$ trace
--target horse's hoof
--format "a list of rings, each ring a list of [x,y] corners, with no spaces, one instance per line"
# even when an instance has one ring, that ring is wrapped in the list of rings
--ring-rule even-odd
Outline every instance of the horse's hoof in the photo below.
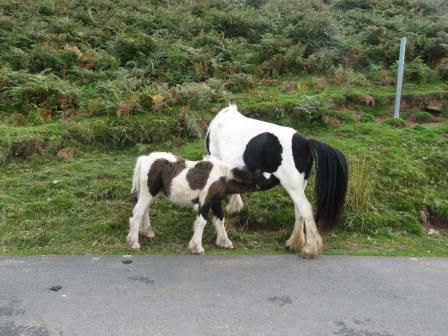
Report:
[[[151,234],[143,234],[143,236],[151,241],[155,238],[155,234],[153,233]]]
[[[203,255],[205,252],[204,248],[200,245],[198,245],[190,241],[188,245],[188,248],[191,250],[192,254],[199,255]]]
[[[313,259],[318,257],[319,255],[318,251],[316,249],[310,248],[304,248],[302,251],[300,256],[305,259]]]
[[[140,249],[140,245],[137,240],[132,239],[129,235],[127,238],[127,242],[130,248],[134,250],[138,250]]]
[[[305,245],[305,241],[304,237],[299,235],[300,236],[295,236],[287,240],[285,244],[286,246],[285,245],[286,250],[300,252],[302,251]]]
[[[234,247],[232,241],[229,239],[227,239],[223,241],[217,240],[216,245],[221,248],[228,249],[233,249]]]
[[[137,241],[137,243],[130,244],[130,248],[133,250],[140,250],[140,245]]]
[[[196,255],[203,255],[205,254],[205,250],[203,248],[201,249],[192,250],[192,253]]]
[[[316,257],[313,255],[309,254],[301,253],[299,256],[304,259],[313,259]]]

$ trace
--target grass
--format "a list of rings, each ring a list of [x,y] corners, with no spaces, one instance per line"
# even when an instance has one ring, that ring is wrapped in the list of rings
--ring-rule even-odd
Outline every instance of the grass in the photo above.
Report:
[[[131,173],[136,155],[134,150],[132,154],[120,152],[101,152],[83,153],[73,161],[49,160],[35,157],[26,162],[11,163],[6,170],[2,171],[1,187],[4,192],[0,199],[2,206],[0,217],[1,254],[59,254],[108,253],[115,254],[126,253],[127,249],[125,242],[128,227],[127,221],[132,209],[130,194]],[[194,215],[190,209],[175,207],[165,201],[161,201],[151,210],[151,217],[154,224],[157,237],[152,244],[146,246],[141,253],[187,253],[186,244],[190,237]],[[273,239],[262,234],[249,233],[233,240],[237,244],[248,244],[253,250],[261,246],[264,250],[264,243]],[[196,142],[195,146],[187,145],[183,151],[188,152],[190,157],[200,157],[200,144]],[[207,245],[211,245],[214,240],[212,229],[209,224],[204,237]]]
[[[236,102],[242,111],[253,117],[296,128],[307,136],[317,138],[343,151],[351,161],[351,180],[345,215],[336,235],[327,236],[327,253],[396,254],[405,253],[421,255],[428,250],[437,255],[445,255],[446,233],[437,238],[427,236],[421,222],[421,213],[427,213],[431,225],[445,223],[448,216],[448,154],[446,50],[434,47],[442,44],[448,26],[444,17],[448,10],[440,1],[404,2],[370,1],[366,8],[361,8],[353,1],[280,2],[276,1],[165,1],[145,2],[133,0],[100,1],[52,0],[28,1],[0,1],[0,254],[31,254],[128,253],[125,240],[131,205],[129,198],[130,177],[136,155],[155,150],[170,150],[190,159],[199,159],[204,151],[204,133],[214,113],[230,102]],[[238,220],[232,219],[230,234],[237,248],[233,252],[213,248],[214,234],[210,225],[205,232],[205,245],[210,253],[283,253],[282,246],[290,231],[294,217],[291,200],[281,188],[245,196],[248,205]],[[185,253],[194,216],[190,210],[177,208],[163,201],[151,210],[158,238],[139,253]],[[403,119],[391,119],[395,89],[395,64],[398,40],[404,30],[421,38],[408,40],[408,57],[403,94]],[[435,116],[420,111],[428,104],[442,107],[443,112]],[[311,179],[308,196],[313,199]]]
[[[2,165],[0,175],[0,253],[6,255],[55,254],[125,254],[129,252],[125,243],[132,206],[129,193],[132,169],[137,155],[155,150],[167,150],[190,159],[199,159],[205,151],[201,140],[163,143],[161,144],[142,144],[114,150],[107,146],[78,147],[74,160],[65,160],[50,156],[34,155],[26,159],[12,159]],[[442,237],[428,237],[419,222],[418,211],[422,209],[434,209],[440,213],[448,213],[447,174],[444,169],[448,150],[448,126],[444,125],[429,129],[419,126],[412,129],[396,129],[369,121],[358,125],[349,120],[343,122],[339,128],[304,128],[303,133],[330,144],[348,154],[357,179],[349,193],[344,223],[335,233],[325,238],[326,246],[324,254],[448,256],[448,235],[442,231]],[[287,253],[282,248],[290,232],[294,218],[291,200],[281,188],[272,191],[244,196],[248,205],[229,233],[236,248],[233,252],[214,248],[214,234],[212,225],[208,225],[204,234],[204,246],[209,254]],[[188,254],[187,243],[191,236],[194,216],[191,210],[173,206],[165,201],[161,201],[150,210],[157,238],[144,246],[138,254]],[[367,196],[362,194],[370,183],[372,190]],[[23,134],[35,134],[26,127]],[[307,192],[312,199],[312,185]],[[38,125],[36,133],[43,127]]]

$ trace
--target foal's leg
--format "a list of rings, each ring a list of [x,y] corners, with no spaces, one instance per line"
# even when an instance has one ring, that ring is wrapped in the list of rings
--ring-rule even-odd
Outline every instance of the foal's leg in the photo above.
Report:
[[[129,219],[130,229],[127,237],[127,241],[132,249],[139,249],[140,245],[138,241],[138,236],[140,225],[150,204],[152,200],[152,196],[147,192],[142,192],[139,196],[139,198],[133,210],[133,216]]]
[[[224,216],[221,205],[221,202],[216,202],[212,207],[212,211],[214,216],[213,219],[213,224],[215,228],[217,234],[216,245],[220,247],[225,248],[232,249],[233,247],[233,243],[228,237],[224,224]]]
[[[244,204],[240,195],[238,194],[235,194],[231,195],[228,203],[226,207],[226,212],[229,214],[235,214],[240,212],[244,205]]]
[[[205,251],[202,245],[202,236],[204,228],[207,222],[207,218],[204,218],[201,211],[197,217],[194,223],[194,232],[188,246],[190,250],[191,250],[193,254],[197,254],[199,255],[204,254]],[[207,214],[204,215],[207,217]]]
[[[143,216],[139,231],[141,235],[146,237],[149,239],[153,239],[155,236],[155,234],[151,225],[149,215],[149,208],[147,208]]]

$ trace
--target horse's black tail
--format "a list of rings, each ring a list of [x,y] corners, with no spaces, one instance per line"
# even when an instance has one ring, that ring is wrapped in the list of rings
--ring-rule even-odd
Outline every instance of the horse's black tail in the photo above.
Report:
[[[317,206],[316,222],[319,228],[325,231],[333,228],[338,223],[344,205],[348,184],[348,165],[345,156],[338,150],[326,144],[311,139],[308,140],[309,146],[316,164],[316,168],[315,191]]]

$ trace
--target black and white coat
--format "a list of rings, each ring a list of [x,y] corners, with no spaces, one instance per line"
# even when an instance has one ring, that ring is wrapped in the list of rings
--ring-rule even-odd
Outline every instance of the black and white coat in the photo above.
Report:
[[[268,189],[279,184],[285,188],[294,203],[295,215],[295,223],[293,231],[286,244],[289,249],[300,251],[303,256],[311,258],[319,255],[322,248],[322,240],[316,225],[311,205],[304,191],[314,162],[317,166],[315,189],[317,200],[317,221],[320,227],[326,229],[333,227],[337,221],[345,200],[348,181],[348,168],[346,159],[342,153],[328,145],[311,139],[306,139],[294,129],[246,117],[238,112],[236,105],[230,105],[219,112],[211,122],[206,137],[206,145],[208,153],[232,166],[239,167],[246,166],[250,172],[262,171],[264,178],[263,182],[257,185],[262,189]],[[232,195],[227,208],[227,212],[239,212],[243,205],[240,195]]]

